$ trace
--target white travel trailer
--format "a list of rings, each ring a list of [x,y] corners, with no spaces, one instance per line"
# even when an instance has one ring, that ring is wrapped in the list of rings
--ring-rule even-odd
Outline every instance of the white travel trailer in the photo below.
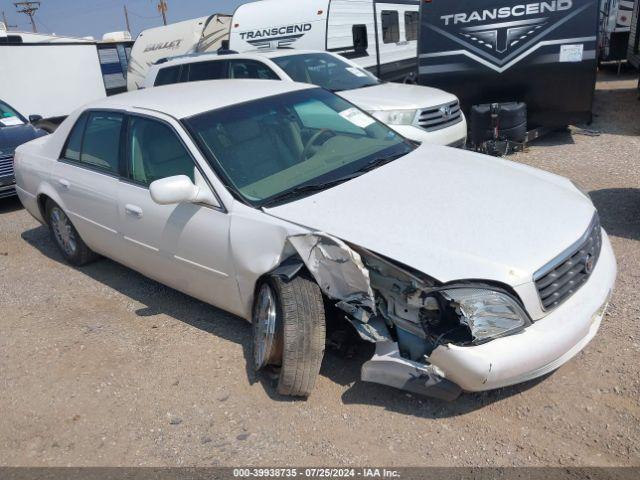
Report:
[[[222,41],[228,39],[231,16],[221,14],[214,14],[208,16],[145,30],[139,34],[132,48],[127,77],[127,89],[131,91],[141,87],[150,66],[163,59],[180,55],[216,51],[221,47]]]
[[[243,52],[259,49],[290,48],[316,50],[325,50],[345,56],[383,80],[398,81],[414,81],[417,69],[417,44],[419,33],[419,0],[318,0],[312,2],[308,0],[263,0],[241,5],[234,13],[230,34],[230,49]]]
[[[50,132],[71,112],[86,103],[105,97],[106,92],[96,43],[85,39],[0,30],[0,91],[2,99],[27,116],[41,116],[45,121],[39,120],[39,126]]]
[[[9,31],[0,27],[0,94],[3,100],[28,116],[42,116],[37,125],[50,132],[72,111],[89,102],[126,90],[126,76],[128,56],[132,43],[129,32],[113,32],[105,35],[102,41],[97,42],[91,37],[82,38],[29,32]]]

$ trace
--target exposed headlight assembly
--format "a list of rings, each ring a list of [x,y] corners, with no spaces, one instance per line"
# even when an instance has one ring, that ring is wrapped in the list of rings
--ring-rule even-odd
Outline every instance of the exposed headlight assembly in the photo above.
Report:
[[[418,110],[396,110],[374,111],[370,112],[371,115],[382,122],[389,125],[409,125],[413,124],[415,118]]]
[[[483,343],[493,339],[515,333],[527,326],[531,323],[528,316],[516,300],[506,293],[482,288],[463,288],[444,289],[441,293],[444,298],[450,301],[461,324],[467,325],[470,330],[474,343]]]

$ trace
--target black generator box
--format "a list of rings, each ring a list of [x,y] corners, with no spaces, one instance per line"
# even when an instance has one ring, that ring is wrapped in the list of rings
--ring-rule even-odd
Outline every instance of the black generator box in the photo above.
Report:
[[[527,136],[527,113],[526,104],[519,102],[509,102],[507,103],[472,105],[470,116],[470,140],[472,144],[479,145],[486,141],[493,140],[506,140],[518,143],[524,143]]]
[[[542,127],[553,129],[573,124],[589,123],[592,118],[592,105],[595,87],[597,65],[596,50],[598,30],[598,0],[532,0],[524,2],[517,0],[431,0],[421,2],[418,48],[419,64],[418,83],[443,89],[459,96],[465,114],[469,115],[472,105],[518,101],[526,103],[529,129]]]

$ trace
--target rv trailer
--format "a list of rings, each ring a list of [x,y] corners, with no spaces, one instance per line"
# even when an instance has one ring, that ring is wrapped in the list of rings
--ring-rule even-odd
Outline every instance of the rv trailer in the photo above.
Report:
[[[153,64],[164,59],[185,54],[210,52],[218,50],[229,35],[230,15],[214,14],[208,16],[145,30],[138,35],[131,51],[127,77],[127,87],[129,91],[136,90],[142,86],[149,68]]]
[[[638,4],[638,0],[602,0],[600,15],[600,27],[598,43],[598,59],[600,62],[613,61],[621,61],[626,60],[630,34],[632,17],[634,6]]]
[[[552,129],[591,121],[597,66],[596,51],[598,16],[597,0],[550,0],[525,3],[520,1],[494,0],[435,0],[421,3],[421,27],[419,47],[419,83],[445,89],[458,96],[465,110],[469,111],[473,105],[518,102],[526,104],[528,129]]]
[[[415,81],[417,68],[416,56],[419,27],[419,0],[321,0],[312,2],[308,0],[262,0],[241,5],[234,13],[230,33],[230,49],[241,52],[265,49],[290,48],[310,50],[324,50],[344,56],[384,80],[395,81]]]

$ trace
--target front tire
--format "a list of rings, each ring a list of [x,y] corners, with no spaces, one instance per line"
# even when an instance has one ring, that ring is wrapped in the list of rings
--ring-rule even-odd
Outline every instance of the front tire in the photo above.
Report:
[[[52,239],[62,254],[66,261],[75,266],[83,266],[97,259],[98,255],[89,248],[84,242],[64,211],[54,202],[49,200],[46,205],[46,217]]]
[[[321,291],[317,284],[300,276],[286,282],[278,277],[270,277],[258,285],[253,312],[253,355],[254,369],[259,370],[269,365],[281,365],[277,390],[280,395],[308,397],[313,389],[319,372],[324,353],[326,328],[324,306]]]

